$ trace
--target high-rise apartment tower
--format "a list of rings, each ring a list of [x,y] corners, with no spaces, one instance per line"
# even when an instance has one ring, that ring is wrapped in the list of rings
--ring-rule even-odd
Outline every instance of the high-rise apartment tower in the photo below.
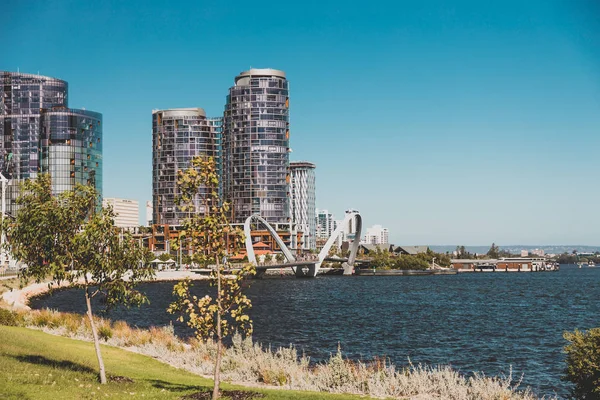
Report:
[[[176,182],[178,170],[184,170],[190,167],[190,162],[193,157],[199,155],[213,157],[217,164],[217,169],[221,169],[221,141],[220,130],[217,126],[220,119],[207,119],[205,112],[202,108],[179,108],[181,109],[154,110],[152,115],[153,137],[153,224],[181,225],[188,214],[179,210],[175,203],[175,199],[178,194]],[[200,200],[200,195],[206,193],[206,188],[201,188],[196,200],[197,209],[202,212]]]
[[[309,162],[301,161],[303,162],[290,162],[291,186],[291,210],[292,222],[297,231],[301,231],[303,240],[302,249],[316,249],[316,227],[317,223],[316,214],[315,175],[315,165]]]
[[[40,171],[51,175],[53,192],[57,194],[74,188],[76,183],[94,186],[98,192],[102,194],[102,115],[95,112],[84,110],[70,109],[63,107],[54,107],[50,110],[41,113],[40,158]]]
[[[44,76],[15,72],[0,71],[0,171],[10,182],[7,192],[7,213],[12,214],[18,209],[15,201],[18,195],[18,183],[25,179],[36,177],[38,173],[50,173],[53,181],[53,191],[57,193],[74,188],[76,183],[93,184],[102,195],[102,115],[94,112],[68,108],[68,83],[62,80]]]
[[[243,223],[249,215],[258,214],[270,223],[290,223],[289,202],[289,101],[289,86],[284,72],[272,69],[251,69],[239,74],[235,79],[235,85],[229,89],[224,113],[223,130],[223,158],[224,198],[232,204],[232,223]]]

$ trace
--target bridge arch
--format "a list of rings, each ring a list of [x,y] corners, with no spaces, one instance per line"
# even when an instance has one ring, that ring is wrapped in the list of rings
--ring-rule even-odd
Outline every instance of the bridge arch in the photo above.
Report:
[[[258,214],[253,214],[247,218],[244,224],[245,244],[247,253],[248,261],[252,263],[257,264],[256,256],[254,250],[251,235],[251,224],[253,220],[254,220],[263,224],[269,233],[275,240],[277,244],[280,248],[287,260],[287,261],[292,262],[296,260],[292,253],[287,247],[281,238],[277,233],[275,229],[264,219]]]
[[[322,263],[327,256],[334,243],[341,234],[344,227],[351,219],[355,219],[356,223],[356,227],[355,238],[352,243],[350,255],[347,262],[348,272],[345,267],[344,274],[352,274],[351,270],[354,265],[360,242],[362,231],[362,216],[357,212],[348,212],[342,223],[338,225],[338,226],[326,243],[319,254],[315,270],[315,277]]]

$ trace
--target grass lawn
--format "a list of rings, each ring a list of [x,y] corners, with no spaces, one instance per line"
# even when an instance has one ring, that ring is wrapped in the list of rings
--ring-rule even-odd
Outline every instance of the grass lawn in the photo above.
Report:
[[[109,381],[108,385],[99,385],[97,375],[97,362],[92,343],[46,334],[40,331],[21,328],[0,326],[0,399],[77,399],[110,398],[176,399],[200,391],[209,391],[212,387],[212,381],[172,367],[145,356],[107,346],[101,348],[109,377],[125,377],[134,381],[118,380]],[[266,395],[263,399],[282,400],[325,399],[337,400],[366,398],[357,396],[275,390],[244,388],[250,391],[258,391]],[[222,389],[245,389],[240,387],[224,384]]]

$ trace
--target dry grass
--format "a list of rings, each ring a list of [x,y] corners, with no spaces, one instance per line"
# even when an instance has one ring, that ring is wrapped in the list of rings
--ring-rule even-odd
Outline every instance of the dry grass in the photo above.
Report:
[[[487,377],[480,374],[468,378],[447,366],[430,367],[412,364],[405,368],[399,369],[382,358],[369,363],[355,362],[344,359],[340,350],[329,358],[327,362],[311,366],[307,357],[300,355],[294,347],[273,349],[263,348],[249,339],[236,336],[231,346],[226,349],[222,365],[222,375],[224,379],[239,383],[277,386],[289,389],[339,393],[359,394],[384,398],[407,399],[490,400],[529,400],[537,398],[529,391],[517,391],[520,382],[514,382],[511,374],[506,377]],[[179,340],[174,334],[172,326],[144,330],[131,327],[123,321],[112,322],[96,317],[101,336],[106,343],[148,355],[179,368],[207,376],[212,374],[216,345],[211,342],[203,342],[194,338],[186,342]],[[36,310],[22,314],[25,326],[38,328],[48,332],[79,339],[92,340],[88,319],[78,315],[46,310]]]

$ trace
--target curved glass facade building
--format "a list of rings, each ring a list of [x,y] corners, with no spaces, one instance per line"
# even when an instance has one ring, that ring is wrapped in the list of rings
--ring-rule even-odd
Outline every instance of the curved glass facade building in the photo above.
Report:
[[[38,75],[0,71],[0,170],[7,178],[22,179],[33,177],[40,171],[39,160],[40,118],[42,110],[54,107],[68,107],[68,83],[62,80]]]
[[[220,118],[207,118],[205,112],[202,108],[179,108],[181,109],[154,110],[152,115],[153,141],[153,224],[181,225],[187,214],[179,211],[175,203],[175,199],[178,195],[176,181],[177,171],[189,168],[191,159],[198,155],[211,156],[215,158],[218,170],[222,170],[221,159],[221,128],[222,122]],[[197,200],[198,209],[202,212],[200,205],[200,195]],[[199,191],[202,193],[207,189],[203,188]]]
[[[224,198],[232,204],[232,223],[243,223],[248,216],[257,213],[270,223],[289,223],[289,182],[289,85],[284,72],[272,69],[251,69],[239,74],[235,79],[235,85],[229,89],[224,114],[223,128],[224,180]]]
[[[0,71],[0,172],[11,181],[7,191],[7,212],[12,215],[17,209],[18,183],[22,180],[35,177],[40,172],[51,174],[53,181],[53,190],[57,193],[73,188],[76,183],[92,183],[102,195],[102,116],[98,113],[82,110],[73,110],[68,108],[68,85],[66,81],[46,76],[16,72]]]
[[[291,212],[292,220],[297,232],[302,232],[302,243],[297,243],[297,248],[308,249],[316,249],[316,195],[315,172],[315,164],[304,161],[290,163],[291,183]]]
[[[102,194],[102,114],[90,111],[55,107],[50,110],[42,112],[41,123],[40,148],[41,172],[50,174],[52,178],[52,190],[56,194],[73,189],[77,183],[94,186]]]

